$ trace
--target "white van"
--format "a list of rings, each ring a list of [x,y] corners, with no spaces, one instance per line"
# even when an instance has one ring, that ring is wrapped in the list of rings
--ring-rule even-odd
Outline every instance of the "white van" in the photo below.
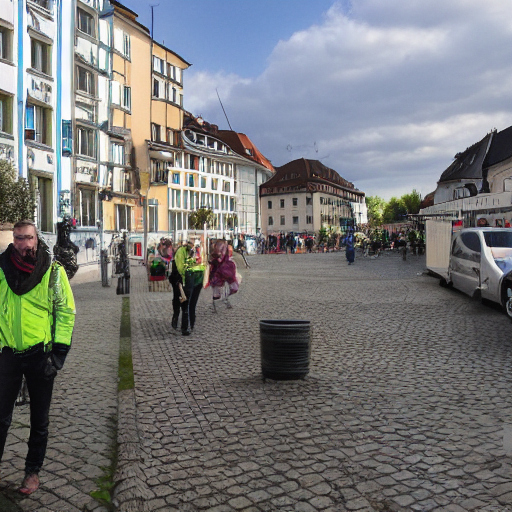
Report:
[[[486,227],[482,228],[466,228],[452,234],[448,258],[438,258],[437,268],[429,267],[429,260],[427,256],[427,267],[441,277],[441,284],[450,285],[468,295],[472,297],[478,295],[484,300],[488,300],[501,304],[508,316],[512,319],[512,228],[499,228]],[[439,259],[449,262],[446,269],[439,268]],[[427,252],[429,251],[428,244],[428,224],[427,227]],[[443,247],[437,247],[437,251],[444,251]]]

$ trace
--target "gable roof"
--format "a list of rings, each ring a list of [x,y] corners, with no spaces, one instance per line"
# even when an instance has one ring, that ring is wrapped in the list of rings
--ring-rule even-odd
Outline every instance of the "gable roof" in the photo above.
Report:
[[[309,160],[302,158],[290,162],[280,167],[276,167],[276,174],[269,180],[262,185],[267,189],[275,187],[292,186],[304,186],[312,182],[326,183],[333,184],[346,189],[361,193],[352,183],[344,179],[334,170],[327,167],[318,160]]]
[[[482,165],[483,169],[486,169],[494,165],[512,157],[512,126],[494,134],[491,145]]]
[[[482,179],[482,164],[487,152],[489,141],[493,133],[488,134],[480,141],[468,148],[462,153],[457,154],[454,161],[442,174],[438,182],[456,181],[463,179]]]
[[[236,153],[263,166],[273,172],[274,168],[270,161],[261,153],[247,135],[229,130],[219,130],[216,135],[220,139],[224,142]]]

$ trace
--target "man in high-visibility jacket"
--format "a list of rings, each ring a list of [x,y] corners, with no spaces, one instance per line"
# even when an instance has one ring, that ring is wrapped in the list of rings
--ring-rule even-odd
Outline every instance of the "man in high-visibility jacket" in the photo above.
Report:
[[[24,375],[29,395],[31,424],[25,467],[25,476],[19,491],[24,494],[30,494],[39,488],[39,473],[44,461],[48,437],[49,412],[55,375],[62,367],[70,347],[75,318],[75,302],[65,270],[59,263],[53,263],[48,247],[38,236],[36,227],[32,221],[20,221],[13,226],[13,242],[0,256],[0,460],[3,454],[8,430],[11,423],[13,409]]]

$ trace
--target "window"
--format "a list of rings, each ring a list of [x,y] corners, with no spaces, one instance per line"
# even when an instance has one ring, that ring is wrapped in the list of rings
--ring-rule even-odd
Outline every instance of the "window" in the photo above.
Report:
[[[111,100],[112,104],[119,105],[121,104],[121,85],[119,82],[115,81],[111,81],[110,85],[111,91]]]
[[[0,93],[0,131],[9,134],[13,134],[13,120],[12,101],[12,97],[4,94]]]
[[[481,245],[479,237],[476,232],[466,232],[455,238],[452,245],[452,256],[458,258],[475,262],[480,262]]]
[[[33,105],[27,104],[26,109],[25,136],[25,140],[32,140],[46,145],[51,146],[51,109]]]
[[[268,218],[268,224],[269,226],[273,225],[273,218],[274,217],[270,216]]]
[[[272,201],[269,200],[268,203],[268,209],[272,209]]]
[[[118,204],[115,205],[116,209],[116,224],[115,229],[118,231],[123,229],[126,230],[131,231],[132,221],[131,223],[132,211],[132,207],[126,205]]]
[[[312,222],[312,216],[308,216],[310,215],[306,216],[306,224],[312,224],[313,220]]]
[[[79,126],[77,129],[77,154],[85,156],[92,157],[94,158],[96,154],[95,149],[95,132],[93,129]]]
[[[172,145],[175,146],[180,146],[180,131],[168,128],[167,131],[167,142]]]
[[[223,186],[223,191],[226,192],[230,192],[231,188],[231,183],[228,181],[224,181]]]
[[[168,99],[174,103],[177,103],[177,92],[176,88],[172,87],[169,87],[168,98]]]
[[[79,30],[87,34],[92,37],[95,37],[95,25],[93,16],[87,12],[80,8],[77,8],[77,25]]]
[[[12,31],[6,27],[0,25],[0,58],[5,60],[12,61]]]
[[[175,184],[180,184],[180,173],[178,172],[174,172],[172,175],[172,183]]]
[[[121,165],[125,165],[125,149],[124,145],[116,143],[112,143],[112,161],[113,163]]]
[[[90,71],[77,65],[77,89],[91,95],[95,95],[95,79],[94,74]]]
[[[114,28],[114,49],[125,57],[129,59],[130,57],[130,35],[124,32],[118,28]]]
[[[153,123],[152,124],[152,141],[156,141],[157,142],[161,141],[161,126],[157,124]]]
[[[280,217],[280,225],[285,225],[285,217],[286,216],[282,215]]]
[[[211,181],[211,186],[212,190],[218,190],[218,178],[212,178]]]
[[[200,180],[201,188],[206,188],[206,177],[201,177],[201,182]]]
[[[155,56],[153,56],[153,71],[157,72],[161,74],[165,75],[165,61]]]
[[[62,152],[63,156],[70,156],[72,153],[73,144],[72,129],[72,125],[70,120],[62,120]]]
[[[297,216],[293,216],[292,221],[293,224],[298,224],[299,222],[299,217]]]
[[[312,205],[312,197],[306,197],[306,205]]]
[[[285,206],[285,201],[286,200],[282,199],[280,201],[280,208],[284,208]]]
[[[32,176],[31,178],[35,193],[36,207],[36,214],[37,224],[41,231],[46,232],[53,232],[53,183],[51,179],[37,176]]]
[[[79,202],[80,200],[79,209],[80,218],[79,221],[80,225],[86,227],[91,227],[95,226],[96,222],[95,207],[96,204],[95,199],[95,191],[92,189],[79,189]]]
[[[131,50],[130,35],[125,33],[124,35],[123,33],[123,54],[128,58],[130,58],[131,52]]]
[[[298,204],[298,199],[296,198],[292,198],[292,204],[293,206],[297,206]]]
[[[148,206],[148,222],[149,220],[148,230],[151,232],[157,232],[158,230],[158,205],[150,204]]]
[[[122,86],[123,92],[122,102],[121,106],[127,110],[131,110],[131,88],[127,86],[124,85]]]
[[[159,93],[159,87],[160,83],[157,79],[153,79],[153,96],[158,98],[160,96]]]
[[[167,166],[168,164],[166,161],[151,159],[151,183],[168,183],[168,177],[169,171]]]
[[[187,175],[187,185],[190,187],[195,187],[195,185],[194,174],[191,173]]]
[[[453,190],[453,198],[454,200],[465,197],[469,197],[470,196],[470,192],[468,188],[464,187],[458,187]]]
[[[31,38],[31,67],[36,70],[48,75],[51,75],[51,46],[37,39]]]
[[[30,0],[34,3],[48,10],[50,10],[50,0]]]

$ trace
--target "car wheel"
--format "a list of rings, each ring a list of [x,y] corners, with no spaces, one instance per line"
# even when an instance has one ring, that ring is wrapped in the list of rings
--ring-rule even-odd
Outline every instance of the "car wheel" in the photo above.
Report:
[[[512,320],[512,297],[508,297],[505,302],[504,305],[505,312],[510,319]]]
[[[504,310],[508,317],[512,320],[512,282],[508,280],[503,283],[502,288],[502,303]]]

